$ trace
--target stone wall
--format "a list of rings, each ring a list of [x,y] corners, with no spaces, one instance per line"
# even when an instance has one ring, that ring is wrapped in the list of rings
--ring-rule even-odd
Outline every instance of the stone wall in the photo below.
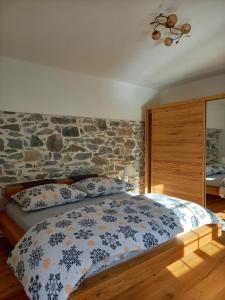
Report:
[[[207,163],[211,163],[218,162],[220,157],[220,143],[221,135],[223,130],[221,129],[219,129],[207,128],[207,154],[206,161]]]
[[[125,165],[131,163],[135,166],[135,171],[131,179],[137,189],[142,190],[143,186],[144,165],[143,122],[134,121],[112,120],[98,119],[79,117],[58,116],[24,113],[4,112],[0,112],[0,182],[2,187],[10,183],[46,178],[68,177],[74,175],[88,173],[94,173],[117,177],[123,176]]]

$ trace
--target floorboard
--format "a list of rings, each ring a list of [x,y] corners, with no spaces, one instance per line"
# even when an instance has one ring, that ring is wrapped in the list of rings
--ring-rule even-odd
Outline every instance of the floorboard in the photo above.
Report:
[[[219,239],[211,242],[188,256],[173,263],[165,268],[158,274],[153,274],[154,278],[150,278],[138,285],[133,287],[115,298],[111,300],[138,300],[142,299],[147,300],[161,300],[168,299],[197,300],[201,299],[208,300],[225,300],[225,232]],[[6,263],[7,256],[11,249],[10,246],[5,238],[0,238],[0,300],[12,299],[21,300],[28,300],[25,294],[22,287]],[[207,202],[207,207],[225,219],[225,201],[217,197],[208,197]]]

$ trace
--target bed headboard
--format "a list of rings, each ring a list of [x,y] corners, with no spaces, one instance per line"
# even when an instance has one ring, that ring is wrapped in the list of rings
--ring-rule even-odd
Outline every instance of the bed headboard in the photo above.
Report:
[[[6,186],[4,190],[5,200],[9,200],[11,196],[12,195],[18,192],[28,188],[40,185],[55,183],[62,184],[67,184],[69,185],[80,180],[87,178],[99,176],[95,174],[88,174],[86,175],[82,175],[74,176],[70,178],[66,179],[47,179],[32,181],[24,182]]]

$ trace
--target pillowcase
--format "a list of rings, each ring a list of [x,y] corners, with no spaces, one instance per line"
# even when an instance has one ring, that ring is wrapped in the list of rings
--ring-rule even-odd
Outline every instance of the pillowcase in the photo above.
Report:
[[[225,165],[220,163],[213,163],[215,164],[210,164],[206,166],[206,176],[214,175],[217,174],[221,174],[225,173]]]
[[[91,177],[93,178],[89,178],[81,180],[71,185],[75,187],[84,192],[90,197],[95,197],[101,195],[107,195],[111,194],[124,192],[129,190],[133,188],[133,186],[127,182],[124,181],[120,179],[103,177]]]
[[[11,198],[15,200],[21,207],[25,211],[31,211],[59,205],[78,201],[87,196],[87,194],[73,187],[66,184],[46,184],[43,185],[32,187],[21,191],[11,196]]]

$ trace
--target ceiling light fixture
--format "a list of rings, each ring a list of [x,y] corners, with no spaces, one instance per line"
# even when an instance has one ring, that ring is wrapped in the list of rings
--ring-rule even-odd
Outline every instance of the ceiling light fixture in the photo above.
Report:
[[[161,33],[158,29],[159,25],[169,29],[170,35],[171,36],[167,36],[164,40],[164,44],[167,46],[171,46],[174,40],[175,42],[176,40],[176,44],[178,44],[182,36],[189,36],[187,35],[191,30],[191,25],[188,23],[183,24],[182,26],[176,25],[178,19],[175,13],[168,16],[166,16],[161,13],[155,18],[155,20],[149,24],[154,25],[154,27],[152,35],[152,39],[155,40],[159,40],[161,37]]]

